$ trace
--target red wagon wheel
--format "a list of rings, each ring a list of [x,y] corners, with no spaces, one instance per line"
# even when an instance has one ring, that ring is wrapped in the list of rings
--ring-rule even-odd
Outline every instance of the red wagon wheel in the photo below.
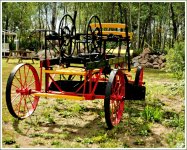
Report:
[[[109,79],[109,80],[106,87],[104,103],[105,117],[106,122],[109,129],[111,129],[118,124],[119,124],[120,120],[121,120],[124,108],[124,101],[123,99],[125,95],[125,84],[124,75],[121,70],[114,69],[110,74]]]
[[[19,64],[13,69],[8,79],[6,89],[6,100],[7,106],[9,111],[12,116],[19,119],[23,119],[29,116],[33,113],[37,106],[39,99],[39,98],[40,97],[31,95],[32,93],[36,91],[40,91],[41,87],[39,82],[39,78],[37,72],[33,66],[29,64]]]

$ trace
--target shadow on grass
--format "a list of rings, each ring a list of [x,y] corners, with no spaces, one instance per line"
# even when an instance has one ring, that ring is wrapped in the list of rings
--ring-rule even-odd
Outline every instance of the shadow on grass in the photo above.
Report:
[[[82,131],[87,128],[91,129],[92,127],[93,131],[95,129],[103,128],[101,129],[107,130],[107,128],[105,124],[102,120],[104,117],[99,116],[101,111],[103,111],[102,109],[94,108],[86,108],[86,112],[91,112],[96,114],[93,120],[89,120],[88,124],[82,125],[84,126],[80,125],[80,126],[76,124],[76,120],[75,123],[74,121],[75,125],[66,123],[65,125],[60,119],[54,122],[55,123],[50,123],[45,121],[41,121],[41,118],[33,115],[34,116],[29,117],[24,120],[13,119],[13,124],[12,124],[15,131],[16,131],[20,134],[25,135],[27,135],[28,131],[34,128],[40,127],[45,128],[47,127],[49,129],[45,132],[52,133],[58,133],[60,134],[62,132],[54,132],[55,128],[63,128],[63,130],[67,130],[65,128],[79,129]],[[71,117],[63,118],[62,116],[62,119],[65,119],[67,122],[69,118],[70,119],[72,120],[74,117],[75,119],[79,118],[78,122],[79,121],[82,119],[80,118],[85,116],[86,117],[89,118],[89,116],[86,116],[84,114],[80,113],[75,116]],[[27,128],[28,128],[28,130],[24,130]],[[85,121],[83,120],[82,120],[83,122]],[[27,127],[25,126],[26,124],[27,126]],[[76,117],[78,118],[75,118]]]
[[[34,116],[30,117],[26,122],[26,124],[21,121],[17,120],[13,121],[13,127],[16,132],[24,136],[28,136],[34,138],[38,137],[46,139],[46,135],[43,134],[48,134],[58,140],[65,140],[71,143],[75,142],[83,144],[96,144],[101,145],[98,147],[145,147],[149,148],[154,147],[162,147],[163,145],[161,136],[151,132],[151,130],[149,126],[149,122],[143,120],[139,122],[140,114],[144,106],[141,102],[136,102],[131,104],[127,104],[128,108],[124,114],[131,114],[127,117],[124,115],[122,120],[119,125],[115,127],[111,130],[108,130],[106,124],[104,120],[103,109],[97,108],[86,108],[86,112],[95,114],[93,118],[93,114],[91,119],[87,120],[85,119],[90,117],[80,111],[76,116],[64,118],[55,117],[55,122],[51,123],[44,121],[41,122],[41,118]],[[107,144],[110,142],[114,143],[113,145]],[[70,147],[72,146],[70,143]]]

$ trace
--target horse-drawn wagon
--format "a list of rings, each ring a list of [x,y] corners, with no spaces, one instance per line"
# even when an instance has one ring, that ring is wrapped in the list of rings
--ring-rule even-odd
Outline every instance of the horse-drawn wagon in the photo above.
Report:
[[[143,80],[143,68],[139,67],[136,70],[135,79],[132,79],[130,63],[130,54],[129,47],[132,37],[132,33],[128,32],[128,28],[127,24],[115,23],[101,23],[99,17],[95,15],[90,18],[87,24],[85,33],[77,33],[75,24],[76,14],[73,18],[69,14],[65,14],[62,18],[59,25],[58,32],[47,30],[41,30],[45,35],[45,58],[40,61],[40,69],[39,74],[31,64],[26,63],[18,64],[11,72],[7,82],[6,91],[6,101],[8,109],[12,116],[19,119],[23,119],[31,115],[36,108],[40,97],[46,97],[76,100],[85,100],[104,99],[104,105],[105,119],[109,129],[117,125],[121,121],[124,108],[124,100],[138,100],[145,99],[145,88]],[[55,58],[49,57],[47,52],[50,44],[52,45],[53,41],[58,41],[58,49],[53,48],[57,54]],[[107,42],[113,42],[117,44],[118,48],[117,52],[107,48]],[[126,52],[122,51],[121,46],[123,43],[126,47]]]

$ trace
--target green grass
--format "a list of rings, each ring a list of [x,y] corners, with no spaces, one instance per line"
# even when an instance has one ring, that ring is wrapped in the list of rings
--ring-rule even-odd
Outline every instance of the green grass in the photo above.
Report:
[[[163,112],[162,111],[159,107],[155,107],[157,108],[147,105],[143,111],[142,110],[141,115],[145,120],[150,121],[160,122],[162,119]]]
[[[136,138],[136,140],[134,142],[135,145],[145,145],[145,141],[139,138]]]
[[[167,134],[166,139],[167,142],[171,148],[184,148],[185,146],[185,141],[184,143],[185,137],[184,139],[185,134],[184,136],[184,131],[183,130],[181,131],[178,127],[174,132]]]
[[[166,73],[162,70],[145,69],[144,75],[146,84],[146,101],[125,101],[125,110],[120,124],[111,130],[107,130],[104,118],[103,100],[85,101],[81,102],[77,101],[71,101],[60,99],[40,99],[37,109],[31,117],[20,121],[12,118],[7,109],[5,99],[5,92],[8,75],[2,75],[2,137],[3,137],[2,141],[3,147],[9,148],[13,148],[17,147],[24,148],[22,143],[17,139],[20,137],[27,138],[29,147],[69,148],[138,148],[142,147],[147,148],[169,148],[173,147],[177,148],[184,147],[184,138],[185,140],[184,129],[185,122],[184,113],[184,81],[175,79],[170,73]],[[16,60],[11,60],[11,64],[7,64],[5,59],[2,59],[2,71],[8,73],[16,66]],[[163,126],[167,130],[159,136],[151,129],[155,125]],[[173,110],[175,103],[183,105],[179,111]],[[39,62],[35,61],[34,67],[39,71]]]
[[[37,145],[41,146],[40,145],[42,146],[45,145],[45,141],[44,140],[39,138],[40,139],[35,139],[33,140],[31,145],[35,146]]]
[[[15,143],[16,143],[15,139],[11,137],[7,137],[3,139],[3,143],[7,145],[11,145]]]
[[[173,115],[168,116],[170,117],[165,118],[164,122],[163,122],[165,126],[170,127],[181,127],[179,128],[184,130],[185,124],[185,118],[183,113],[178,114],[174,112],[173,111]],[[171,113],[172,115],[172,112]]]

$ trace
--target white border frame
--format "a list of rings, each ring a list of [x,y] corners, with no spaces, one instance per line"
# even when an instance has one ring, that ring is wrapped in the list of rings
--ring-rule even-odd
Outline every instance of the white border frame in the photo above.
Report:
[[[174,149],[178,150],[181,149],[185,149],[187,148],[186,143],[187,145],[187,140],[186,136],[187,136],[186,130],[187,110],[187,98],[186,89],[187,91],[186,83],[187,75],[186,77],[187,71],[187,51],[187,47],[186,43],[187,35],[186,31],[187,29],[186,22],[187,24],[187,16],[186,11],[187,13],[187,8],[186,4],[187,4],[186,0],[149,0],[112,0],[95,0],[91,1],[87,0],[53,0],[55,1],[49,0],[37,0],[39,1],[33,0],[18,0],[14,1],[10,0],[0,0],[0,17],[2,18],[2,6],[2,2],[185,2],[185,148],[171,148]],[[2,148],[2,111],[2,53],[0,53],[0,89],[1,97],[0,95],[1,100],[0,107],[0,119],[1,117],[0,124],[0,141],[0,149],[17,149],[15,148]],[[172,149],[170,148],[127,148],[130,149],[162,149],[160,150],[167,149]],[[2,37],[2,19],[1,19],[0,18],[0,23],[1,27],[0,28],[0,33]],[[45,149],[43,148],[20,148],[23,149]],[[2,50],[2,38],[0,38],[0,47]],[[48,149],[58,149],[56,148],[45,148]],[[71,148],[63,148],[66,149],[73,149]],[[83,149],[81,148],[75,148],[78,149]],[[117,149],[122,149],[120,148],[114,148]],[[110,148],[105,148],[108,149],[112,149]],[[87,148],[86,148],[84,149],[89,149]],[[90,149],[95,149],[93,148],[92,148]],[[102,149],[100,148],[99,148],[97,149]],[[62,149],[61,147],[60,149]]]

